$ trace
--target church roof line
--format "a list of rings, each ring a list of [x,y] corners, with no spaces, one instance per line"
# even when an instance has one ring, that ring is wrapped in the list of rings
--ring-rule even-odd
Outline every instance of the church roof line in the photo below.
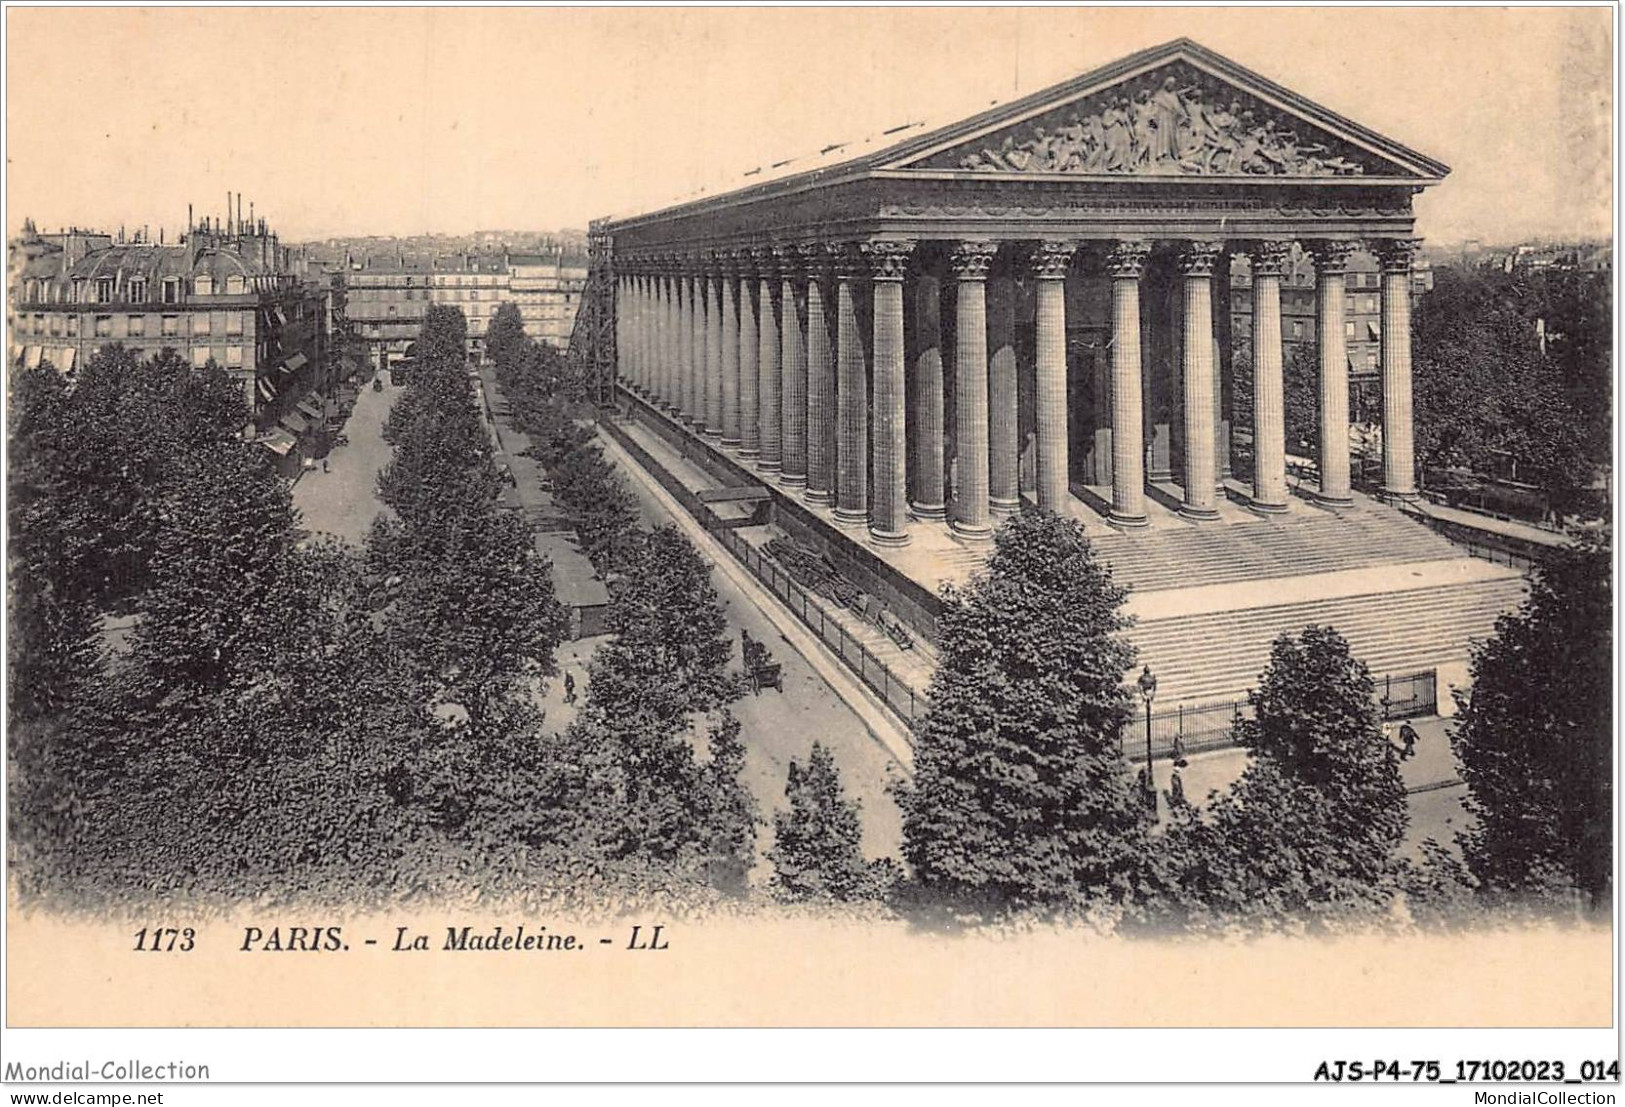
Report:
[[[828,144],[816,153],[785,159],[747,172],[736,186],[686,198],[643,213],[606,219],[611,230],[693,215],[710,207],[749,203],[855,179],[922,174],[919,168],[899,168],[899,164],[944,149],[991,129],[1016,124],[1176,59],[1185,61],[1280,108],[1328,130],[1386,160],[1404,166],[1410,174],[1398,178],[1378,176],[1316,179],[1315,183],[1410,184],[1421,186],[1436,183],[1451,171],[1448,166],[1325,107],[1187,38],[1180,38],[1148,48],[1007,102],[995,101],[988,107],[965,118],[922,130],[923,122],[913,120],[859,140]],[[1119,179],[1177,181],[1197,178],[1174,176],[1139,178],[1126,175]],[[1255,181],[1274,182],[1302,179],[1260,176]]]

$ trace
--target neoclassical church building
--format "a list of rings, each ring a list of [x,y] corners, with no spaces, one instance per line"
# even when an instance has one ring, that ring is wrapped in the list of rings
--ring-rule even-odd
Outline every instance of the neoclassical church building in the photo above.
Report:
[[[1161,673],[1167,704],[1237,695],[1255,680],[1274,634],[1318,621],[1340,626],[1377,674],[1446,667],[1456,676],[1469,646],[1522,592],[1517,574],[1471,559],[1405,512],[1417,495],[1410,358],[1415,195],[1445,179],[1449,168],[1189,41],[1179,39],[942,128],[901,127],[877,140],[753,171],[736,190],[594,225],[595,266],[612,287],[616,387],[633,423],[725,486],[765,507],[737,524],[790,538],[821,554],[930,643],[936,587],[979,568],[1002,517],[1040,508],[1076,515],[1131,594],[1142,658]],[[1280,279],[1294,249],[1313,259],[1317,309],[1316,440],[1287,441]],[[1350,428],[1346,274],[1356,253],[1380,268],[1380,426]],[[1232,273],[1249,275],[1252,327],[1244,344],[1231,336]]]

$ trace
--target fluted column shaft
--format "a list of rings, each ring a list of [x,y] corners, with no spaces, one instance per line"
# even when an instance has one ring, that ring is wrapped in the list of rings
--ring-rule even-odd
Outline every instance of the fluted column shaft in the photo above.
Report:
[[[808,338],[806,302],[797,292],[797,278],[805,279],[806,270],[797,251],[793,256],[787,253],[782,259],[786,267],[781,284],[780,312],[781,316],[780,365],[781,371],[782,483],[791,486],[806,485],[808,470]]]
[[[951,525],[958,535],[980,541],[992,534],[988,497],[989,482],[988,340],[985,282],[997,245],[990,242],[967,242],[957,245],[951,259],[956,278],[956,319],[954,379],[956,410],[956,474]]]
[[[661,386],[660,400],[669,410],[674,406],[677,360],[675,356],[674,325],[675,281],[668,268],[661,278],[661,326],[660,330]]]
[[[721,437],[724,433],[724,396],[723,383],[724,371],[723,348],[723,283],[720,274],[708,274],[704,280],[705,330],[705,420],[704,433],[710,437]]]
[[[1041,242],[1032,262],[1036,281],[1035,328],[1036,332],[1035,409],[1037,428],[1037,501],[1040,509],[1059,512],[1065,511],[1070,497],[1068,439],[1065,280],[1074,248],[1071,243]]]
[[[758,393],[757,400],[760,455],[759,468],[765,471],[779,471],[782,464],[782,398],[780,352],[781,330],[778,305],[775,301],[775,286],[772,251],[763,251],[758,255],[759,277],[757,292],[757,331],[758,341],[757,364]]]
[[[753,276],[747,269],[740,273],[738,284],[738,393],[737,400],[741,457],[760,457],[759,390],[758,362],[759,358],[758,313]]]
[[[828,321],[825,310],[822,257],[810,274],[807,287],[807,480],[806,500],[816,504],[828,504],[834,501],[835,455],[834,438],[836,395],[835,368]]]
[[[1144,417],[1141,372],[1141,332],[1139,284],[1150,247],[1144,242],[1119,242],[1111,257],[1110,266],[1113,280],[1112,401],[1113,502],[1110,518],[1120,526],[1139,526],[1147,523],[1144,498]]]
[[[688,301],[685,316],[685,329],[688,353],[685,367],[688,389],[688,411],[690,420],[696,430],[703,430],[705,425],[706,363],[706,295],[707,279],[696,271],[687,280]]]
[[[1253,337],[1254,363],[1253,430],[1254,478],[1251,505],[1255,511],[1268,513],[1284,511],[1288,503],[1285,457],[1284,385],[1280,282],[1289,262],[1288,244],[1281,242],[1260,244],[1252,253]]]
[[[1378,251],[1383,267],[1383,325],[1382,332],[1384,496],[1391,500],[1414,500],[1417,496],[1414,450],[1411,347],[1410,272],[1415,243],[1411,240],[1390,240],[1379,245]]]
[[[910,541],[906,528],[907,463],[904,306],[903,282],[913,242],[882,241],[867,244],[873,280],[873,498],[870,526],[871,539],[877,545],[898,547]]]
[[[990,509],[995,516],[1004,517],[1017,513],[1020,507],[1019,466],[1020,445],[1018,432],[1019,406],[1015,342],[1016,282],[1009,273],[996,273],[987,281],[987,305],[989,360],[988,404],[989,408],[989,491]]]
[[[719,277],[717,285],[720,307],[720,372],[722,445],[736,448],[740,441],[740,404],[739,387],[740,365],[739,330],[737,307],[738,283],[734,270],[730,267]]]
[[[1327,240],[1313,246],[1316,266],[1318,309],[1317,325],[1320,349],[1319,400],[1320,427],[1319,460],[1321,501],[1332,506],[1352,504],[1349,457],[1349,398],[1345,324],[1345,274],[1353,243]]]
[[[857,312],[858,282],[862,275],[858,258],[851,250],[843,252],[835,274],[836,310],[837,441],[835,518],[838,522],[856,524],[865,521],[868,515],[868,365]]]
[[[916,349],[914,401],[915,407],[915,432],[912,439],[911,473],[914,489],[913,513],[921,519],[940,520],[945,518],[944,387],[941,323],[940,282],[934,275],[920,275],[913,282]]]
[[[635,278],[637,311],[635,316],[636,332],[635,339],[637,380],[640,390],[646,393],[649,385],[649,373],[648,336],[650,315],[649,292],[649,283],[647,275],[639,273]]]
[[[1212,294],[1212,273],[1220,249],[1217,243],[1195,242],[1187,245],[1180,260],[1183,277],[1183,324],[1182,369],[1184,396],[1184,485],[1181,513],[1193,519],[1217,518],[1216,494],[1217,470],[1215,453],[1214,354]]]

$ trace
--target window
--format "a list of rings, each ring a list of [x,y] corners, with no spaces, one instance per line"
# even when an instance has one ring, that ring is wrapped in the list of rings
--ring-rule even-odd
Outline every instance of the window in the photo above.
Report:
[[[243,364],[243,347],[240,345],[226,347],[226,354],[225,363],[228,368],[240,368]]]
[[[49,318],[49,331],[52,336],[60,336],[62,333],[62,315],[53,313]]]
[[[97,315],[94,321],[94,333],[96,337],[111,337],[112,333],[112,317],[107,315]]]
[[[178,303],[180,299],[180,282],[178,278],[165,278],[163,284],[162,302],[168,304]]]
[[[1304,325],[1302,321],[1295,321],[1292,324],[1292,335],[1294,339],[1302,339],[1304,336]]]
[[[225,333],[229,336],[242,335],[244,330],[244,312],[227,312],[225,318]]]
[[[145,320],[145,315],[133,314],[127,318],[127,327],[129,336],[134,337],[142,337],[146,335]]]
[[[161,321],[161,334],[166,337],[177,337],[180,333],[180,317],[176,315],[163,315]]]
[[[199,312],[192,316],[192,334],[196,336],[209,336],[212,332],[210,314],[206,312]]]
[[[1375,352],[1367,354],[1367,368],[1370,370],[1376,370],[1378,367],[1378,356]]]
[[[79,315],[75,313],[71,313],[66,316],[66,333],[68,337],[77,337],[80,332],[80,326]]]
[[[227,294],[232,295],[243,294],[246,290],[246,283],[244,278],[240,275],[232,275],[227,278],[225,290]]]
[[[191,359],[192,365],[196,368],[203,368],[206,364],[210,356],[210,352],[208,348],[203,346],[195,346],[191,348]]]
[[[212,295],[214,292],[214,282],[212,276],[205,274],[199,274],[194,281],[194,293],[198,295]]]
[[[114,293],[114,279],[110,277],[96,279],[96,302],[101,303],[113,302]]]
[[[131,279],[128,285],[128,298],[130,302],[143,303],[147,301],[147,280],[143,278]]]
[[[1355,337],[1355,329],[1356,325],[1354,321],[1350,320],[1345,323],[1345,337],[1351,339]]]

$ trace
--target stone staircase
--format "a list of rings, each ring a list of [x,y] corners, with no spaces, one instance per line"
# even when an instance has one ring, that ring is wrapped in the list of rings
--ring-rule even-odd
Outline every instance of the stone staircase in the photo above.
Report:
[[[1301,505],[1284,517],[1227,523],[1180,524],[1135,532],[1114,531],[1104,525],[1088,527],[1095,551],[1112,566],[1114,578],[1138,593],[1280,577],[1292,577],[1402,563],[1453,559],[1468,556],[1446,539],[1385,505],[1365,503],[1339,514]]]
[[[1128,633],[1140,650],[1140,664],[1149,664],[1159,678],[1158,704],[1210,702],[1233,698],[1254,686],[1268,662],[1270,643],[1282,632],[1298,633],[1307,625],[1330,625],[1348,640],[1354,653],[1376,677],[1412,672],[1468,659],[1471,643],[1492,635],[1496,617],[1519,606],[1527,586],[1520,576],[1505,577],[1378,593],[1145,620]]]

